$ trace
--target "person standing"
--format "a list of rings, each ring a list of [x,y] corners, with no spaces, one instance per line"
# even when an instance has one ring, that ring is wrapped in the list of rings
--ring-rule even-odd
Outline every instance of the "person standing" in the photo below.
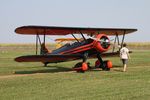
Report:
[[[125,72],[127,68],[128,59],[130,59],[129,51],[127,47],[125,46],[127,46],[126,43],[124,43],[122,48],[120,50],[120,57],[122,61],[123,65],[123,72]]]

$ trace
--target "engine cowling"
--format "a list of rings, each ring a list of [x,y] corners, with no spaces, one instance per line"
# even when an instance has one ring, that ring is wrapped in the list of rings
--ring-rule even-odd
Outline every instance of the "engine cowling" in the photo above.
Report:
[[[110,40],[107,35],[103,34],[99,34],[96,36],[96,40],[94,41],[95,43],[94,42],[94,47],[97,51],[102,52],[106,52],[110,47]]]

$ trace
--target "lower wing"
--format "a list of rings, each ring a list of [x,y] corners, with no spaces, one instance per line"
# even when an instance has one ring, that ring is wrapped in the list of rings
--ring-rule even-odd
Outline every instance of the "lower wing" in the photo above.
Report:
[[[75,60],[79,59],[83,59],[83,55],[79,54],[70,55],[66,55],[54,54],[56,55],[51,54],[49,55],[32,55],[22,56],[15,58],[15,61],[20,62],[42,62],[57,63],[62,62]],[[119,52],[112,52],[110,53],[102,53],[101,56],[104,57],[110,57],[119,56]],[[97,58],[96,54],[94,55],[89,56],[89,58]]]
[[[82,55],[61,55],[57,54],[59,55],[32,55],[22,56],[15,58],[15,61],[20,62],[43,62],[56,63],[61,62],[75,60],[83,58],[82,57]]]

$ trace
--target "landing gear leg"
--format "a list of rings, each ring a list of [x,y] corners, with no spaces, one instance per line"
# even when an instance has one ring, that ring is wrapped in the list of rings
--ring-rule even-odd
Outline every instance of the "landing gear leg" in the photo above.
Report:
[[[103,61],[101,57],[101,54],[99,53],[98,52],[97,57],[100,62],[99,68],[102,68],[102,70],[109,71],[110,69],[111,67],[112,69],[112,62],[110,61]]]
[[[86,62],[88,57],[88,53],[85,53],[83,56],[83,61],[76,64],[76,65],[72,68],[78,72],[82,72],[83,74],[87,69],[88,71],[88,64]]]
[[[88,57],[88,53],[85,53],[83,56],[83,62],[86,62]]]
[[[49,62],[44,62],[44,67],[47,67],[48,63]]]
[[[101,54],[99,53],[98,52],[97,57],[100,62],[100,66],[99,67],[103,69],[105,68],[104,63],[103,59],[102,61]]]

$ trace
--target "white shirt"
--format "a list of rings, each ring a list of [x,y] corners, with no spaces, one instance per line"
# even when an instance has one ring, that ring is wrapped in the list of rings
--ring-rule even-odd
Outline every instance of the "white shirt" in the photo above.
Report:
[[[129,51],[126,47],[123,47],[122,49],[121,47],[120,54],[121,59],[128,59],[128,55]]]

